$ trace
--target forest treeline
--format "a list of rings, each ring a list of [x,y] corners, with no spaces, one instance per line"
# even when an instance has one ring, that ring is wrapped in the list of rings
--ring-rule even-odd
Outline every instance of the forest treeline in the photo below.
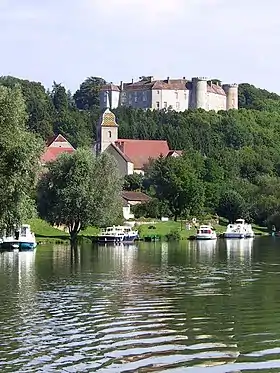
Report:
[[[154,197],[152,203],[158,206],[152,210],[168,209],[171,215],[176,216],[208,212],[226,216],[230,214],[229,219],[240,214],[260,224],[268,224],[272,222],[280,228],[280,218],[278,219],[280,208],[280,95],[242,83],[239,87],[239,111],[207,112],[201,109],[182,112],[168,111],[146,111],[128,108],[119,108],[114,110],[119,124],[119,136],[123,138],[156,139],[166,139],[172,149],[183,150],[185,155],[179,160],[168,160],[160,159],[147,171],[145,179],[127,180],[126,189],[142,189]],[[106,80],[94,77],[86,79],[75,93],[68,92],[63,85],[54,82],[52,89],[48,91],[42,84],[12,77],[0,77],[0,84],[9,87],[20,85],[26,103],[28,115],[27,124],[29,130],[38,134],[45,140],[54,133],[62,133],[76,147],[91,146],[95,137],[95,127],[100,115],[99,104],[99,88]],[[150,215],[146,210],[143,214]],[[176,189],[177,194],[172,193]]]

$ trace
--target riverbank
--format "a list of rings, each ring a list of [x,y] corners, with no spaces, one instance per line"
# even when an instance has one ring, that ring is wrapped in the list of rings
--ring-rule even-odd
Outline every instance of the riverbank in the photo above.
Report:
[[[170,221],[164,222],[160,221],[154,222],[147,222],[138,226],[138,228],[140,239],[173,240],[171,239],[180,240],[185,240],[196,234],[196,228],[193,227],[187,231],[184,221],[177,221],[179,222]],[[44,243],[48,242],[61,243],[69,240],[69,236],[67,232],[53,227],[46,222],[40,219],[33,219],[29,221],[32,230],[35,234],[38,243]],[[89,227],[85,230],[79,233],[79,237],[84,238],[88,238],[98,235],[99,229],[95,227]],[[213,225],[219,235],[225,231],[227,223],[225,220],[221,219],[219,224],[213,224]],[[254,232],[258,235],[268,235],[269,233],[266,227],[262,227],[255,225],[253,225]]]

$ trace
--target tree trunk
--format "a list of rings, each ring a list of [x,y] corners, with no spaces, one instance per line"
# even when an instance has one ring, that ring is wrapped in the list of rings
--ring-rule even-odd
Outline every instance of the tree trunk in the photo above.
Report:
[[[70,238],[71,248],[77,248],[78,238],[78,233],[80,232],[81,224],[79,221],[73,221],[69,226],[69,230]]]

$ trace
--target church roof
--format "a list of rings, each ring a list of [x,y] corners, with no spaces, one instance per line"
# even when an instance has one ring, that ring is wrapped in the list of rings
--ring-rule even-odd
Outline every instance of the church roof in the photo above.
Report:
[[[101,117],[101,120],[100,125],[103,126],[115,127],[118,126],[115,115],[111,112],[109,108],[107,108],[103,113]]]
[[[145,165],[149,163],[150,159],[155,159],[161,156],[167,156],[170,150],[167,141],[163,140],[145,140],[123,139],[119,139],[114,143],[121,151],[134,165],[134,169],[143,169]]]

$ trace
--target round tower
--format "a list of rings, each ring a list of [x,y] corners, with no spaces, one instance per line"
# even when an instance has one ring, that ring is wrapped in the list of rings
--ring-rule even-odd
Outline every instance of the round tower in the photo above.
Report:
[[[226,110],[234,109],[238,109],[238,84],[234,84],[224,84],[222,87],[225,92],[226,96]]]
[[[194,100],[193,101],[193,107],[196,108],[201,108],[206,110],[207,108],[207,78],[205,77],[194,77],[196,78],[192,78],[192,82],[193,96]]]

